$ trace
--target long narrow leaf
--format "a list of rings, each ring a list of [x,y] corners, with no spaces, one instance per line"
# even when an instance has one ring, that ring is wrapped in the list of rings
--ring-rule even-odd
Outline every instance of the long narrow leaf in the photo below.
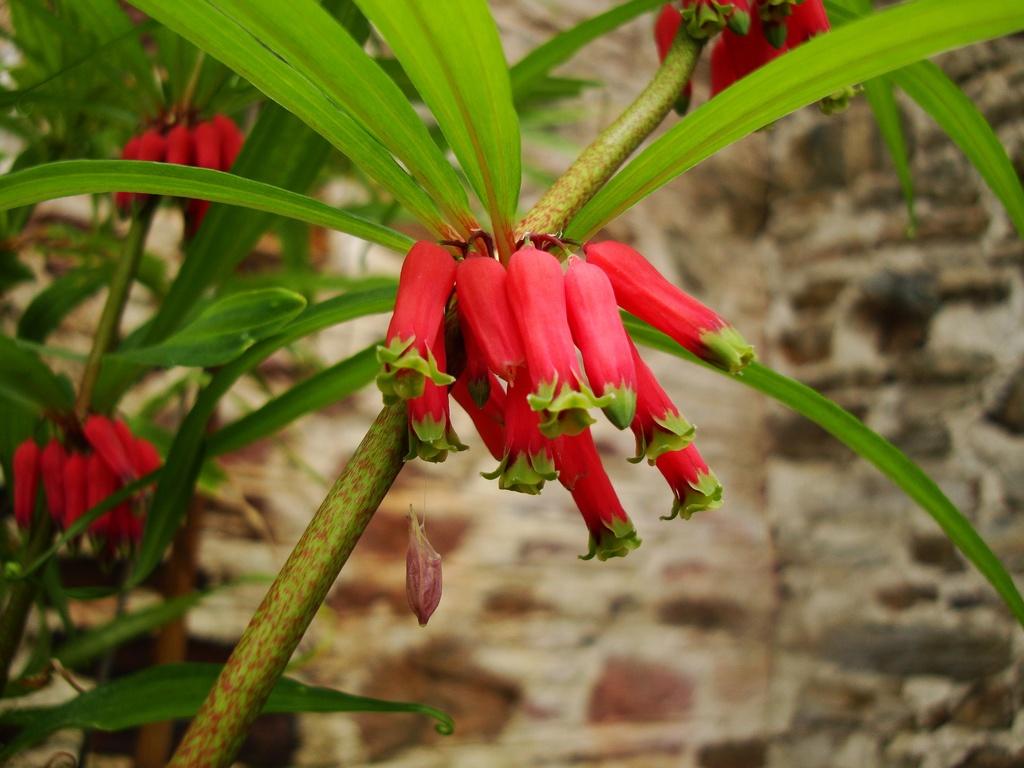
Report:
[[[82,694],[62,704],[13,710],[0,716],[0,724],[22,729],[0,752],[0,760],[5,760],[60,729],[92,729],[108,731],[122,730],[147,723],[189,718],[196,713],[221,671],[221,664],[183,663],[153,667],[130,676],[118,679]],[[441,733],[450,733],[455,729],[451,716],[425,704],[388,701],[358,696],[327,688],[306,685],[285,676],[277,681],[263,709],[262,713],[322,712],[399,712],[424,714],[437,720],[436,729]]]
[[[355,355],[311,376],[244,417],[222,428],[208,439],[206,454],[211,457],[237,450],[277,431],[304,415],[328,406],[353,393],[372,381],[379,368],[376,356],[376,344]]]
[[[395,289],[388,287],[346,294],[309,307],[280,333],[256,344],[235,360],[221,368],[202,391],[178,430],[167,456],[162,474],[154,494],[141,544],[129,582],[131,587],[140,584],[160,561],[164,551],[176,532],[194,488],[205,453],[204,438],[208,421],[220,399],[241,376],[281,347],[318,330],[358,317],[388,311],[394,303]]]
[[[37,412],[51,410],[59,411],[69,409],[73,401],[70,388],[39,359],[37,355],[21,347],[8,337],[0,334],[0,399],[6,399],[18,403],[20,407]]]
[[[281,13],[280,0],[213,0],[215,4],[318,88],[347,110],[393,153],[440,205],[449,220],[464,236],[474,226],[465,192],[457,175],[409,102],[392,79],[333,18],[316,0],[290,0],[287,13]]]
[[[332,102],[327,96],[228,17],[204,0],[176,0],[170,3],[159,0],[134,0],[133,4],[231,68],[268,96],[322,135],[373,179],[389,190],[401,204],[437,234],[447,232],[435,203],[394,160],[388,151],[352,116]]]
[[[518,102],[530,95],[531,91],[556,67],[569,59],[588,43],[630,21],[640,15],[663,4],[665,0],[631,0],[608,10],[556,35],[532,51],[509,69],[513,98]]]
[[[704,363],[668,337],[635,318],[626,318],[627,329],[637,342],[672,354],[716,371],[733,380],[764,393],[817,424],[875,466],[932,517],[967,558],[992,585],[1020,623],[1024,626],[1024,602],[1012,579],[1002,564],[966,518],[945,495],[932,479],[892,443],[871,430],[849,412],[808,386],[774,371],[759,363],[750,364],[740,375],[730,375]]]
[[[583,208],[567,230],[567,237],[586,239],[612,219],[682,173],[733,142],[799,108],[850,85],[876,77],[943,51],[1024,29],[1024,4],[1017,0],[912,0],[856,21],[814,39],[780,57],[726,89],[667,132],[631,162]]]
[[[435,0],[427,4],[419,0],[355,0],[366,16],[381,32],[434,116],[491,219],[491,224],[500,244],[510,232],[518,199],[521,171],[521,152],[518,119],[512,100],[508,70],[495,24],[485,0]]]
[[[911,172],[900,111],[895,96],[892,75],[886,75],[866,81],[864,85],[865,95],[871,107],[882,138],[888,150],[903,192],[908,214],[910,233],[916,229],[915,201],[914,184]]]
[[[270,185],[214,170],[166,163],[111,160],[73,160],[45,164],[0,177],[0,210],[72,195],[126,191],[205,199],[277,214],[336,230],[404,252],[412,243],[410,238],[391,229],[342,211],[306,196]]]

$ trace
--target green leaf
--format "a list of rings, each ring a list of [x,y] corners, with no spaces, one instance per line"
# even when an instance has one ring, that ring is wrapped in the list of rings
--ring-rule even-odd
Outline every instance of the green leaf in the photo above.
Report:
[[[44,342],[47,336],[58,327],[64,318],[84,301],[94,294],[109,281],[112,271],[111,264],[100,267],[75,269],[57,278],[35,296],[23,312],[18,322],[17,333],[20,338],[36,342]]]
[[[894,88],[891,76],[881,76],[864,82],[865,95],[872,109],[882,137],[888,149],[901,185],[907,209],[909,221],[908,231],[912,234],[916,229],[915,201],[914,186],[900,112],[894,93]]]
[[[892,443],[871,430],[852,414],[808,386],[774,371],[759,363],[749,364],[740,375],[730,375],[701,361],[668,337],[635,318],[627,317],[625,321],[628,332],[638,343],[673,354],[683,359],[696,363],[767,395],[819,425],[862,457],[868,460],[932,517],[967,558],[992,585],[1020,623],[1024,626],[1024,601],[1005,568],[966,518],[944,494],[932,479]]]
[[[72,195],[125,191],[204,199],[273,213],[330,228],[404,252],[412,245],[412,239],[388,228],[334,208],[312,198],[268,184],[213,170],[166,163],[111,160],[73,160],[44,164],[0,177],[0,210]]]
[[[969,97],[936,65],[930,62],[919,62],[890,73],[889,78],[925,110],[964,153],[1003,204],[1020,236],[1024,238],[1024,187],[1010,157],[992,127]],[[846,24],[867,13],[871,6],[863,0],[827,0],[829,16],[837,23]],[[907,185],[891,144],[904,191]],[[872,99],[872,92],[868,89],[868,98]]]
[[[194,592],[186,595],[165,600],[129,613],[125,613],[104,624],[79,634],[59,647],[53,655],[66,667],[79,669],[105,652],[133,638],[158,628],[178,618],[200,602],[210,592]]]
[[[22,729],[0,753],[0,760],[4,760],[58,730],[71,729],[121,730],[152,722],[189,718],[195,714],[220,673],[221,664],[183,663],[153,667],[95,688],[59,705],[18,709],[0,715],[0,725]],[[451,733],[455,727],[451,717],[439,710],[423,704],[388,701],[352,695],[324,687],[305,685],[286,676],[277,681],[263,709],[262,713],[319,712],[403,712],[427,715],[437,720],[436,729],[441,733]]]
[[[516,213],[521,173],[521,150],[517,115],[513,105],[508,70],[497,30],[485,0],[437,0],[428,4],[418,0],[355,0],[365,15],[380,31],[432,113],[479,198],[490,215],[492,228],[500,244],[504,237],[511,237],[511,223]]]
[[[176,532],[192,494],[205,454],[204,440],[207,424],[220,399],[240,377],[278,349],[298,339],[327,327],[359,317],[389,311],[393,306],[395,289],[388,287],[345,294],[309,307],[279,333],[258,343],[219,370],[202,391],[178,430],[167,455],[162,474],[153,497],[142,539],[128,586],[138,586],[162,559],[164,551]]]
[[[9,337],[0,334],[0,398],[5,398],[14,402],[22,409],[26,409],[37,413],[45,411],[67,411],[73,406],[73,396],[69,386],[43,363],[35,354],[19,346]]]
[[[517,103],[530,96],[535,87],[542,83],[551,70],[568,60],[589,43],[650,10],[662,5],[665,0],[631,0],[608,10],[556,35],[533,50],[510,68],[511,86],[513,97]]]
[[[572,239],[586,239],[611,220],[665,184],[729,144],[799,108],[808,105],[843,88],[889,72],[936,53],[1024,29],[1024,5],[1018,0],[912,0],[856,21],[814,39],[780,57],[729,87],[674,126],[633,160],[581,210],[565,234]]]
[[[181,366],[208,367],[221,365],[235,358],[258,341],[276,333],[301,312],[307,303],[300,294],[280,288],[266,288],[232,294],[209,305],[189,324],[157,345],[136,348],[117,353],[116,357],[136,362],[165,367]]]
[[[400,89],[388,75],[316,0],[290,0],[287,13],[281,13],[280,0],[214,0],[217,6],[359,121],[408,168],[415,179],[440,205],[448,220],[463,234],[467,234],[474,224],[465,192],[457,175]]]
[[[244,417],[222,428],[208,439],[206,454],[212,457],[236,450],[276,432],[302,416],[335,403],[373,381],[379,369],[375,344],[363,350],[355,355],[313,375]]]
[[[371,178],[378,182],[434,233],[443,236],[446,228],[434,202],[395,161],[385,147],[346,111],[341,109],[325,94],[268,49],[230,18],[204,0],[180,0],[170,3],[159,0],[133,0],[136,6],[231,68],[268,96],[327,139]]]

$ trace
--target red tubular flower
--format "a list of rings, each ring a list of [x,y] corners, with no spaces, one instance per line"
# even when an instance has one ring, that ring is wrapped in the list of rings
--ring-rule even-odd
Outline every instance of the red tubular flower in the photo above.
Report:
[[[118,486],[117,479],[113,471],[99,453],[91,453],[86,459],[86,509],[90,509],[101,503],[116,491]],[[89,532],[99,536],[106,536],[113,522],[113,510],[105,513],[91,523],[89,527]]]
[[[794,7],[787,23],[786,47],[792,49],[809,40],[815,36],[830,30],[830,24],[822,0],[805,0],[800,4]]]
[[[166,158],[167,148],[167,140],[157,129],[152,128],[145,131],[141,136],[139,142],[138,159],[143,161],[160,162],[164,162]]]
[[[233,120],[222,114],[217,114],[212,118],[212,123],[220,139],[220,170],[229,171],[233,165],[241,149],[245,137]]]
[[[387,331],[385,346],[378,346],[377,357],[383,368],[377,377],[377,383],[388,403],[401,399],[409,399],[423,394],[425,380],[429,378],[435,385],[442,386],[452,383],[455,379],[440,370],[431,347],[437,337],[443,321],[446,303],[455,281],[456,265],[450,254],[441,247],[431,242],[420,241],[413,246],[406,257],[401,270],[395,308]]]
[[[601,397],[611,395],[611,402],[603,409],[612,424],[624,430],[633,420],[636,408],[636,375],[631,344],[621,320],[612,286],[604,272],[600,268],[572,256],[565,277],[565,290],[569,322],[573,339],[582,354],[585,372],[594,392]]]
[[[749,34],[741,36],[727,30],[721,36],[714,46],[711,56],[711,79],[713,96],[785,52],[773,46],[766,37],[764,24],[756,14],[752,19]]]
[[[738,34],[746,34],[750,24],[749,3],[745,0],[683,0],[682,20],[685,24],[688,32],[694,39],[707,39],[717,34],[726,26]]]
[[[15,450],[12,459],[13,491],[13,511],[17,525],[23,528],[27,528],[31,525],[34,513],[38,491],[40,471],[40,450],[34,439],[30,438],[21,443]]]
[[[655,327],[698,356],[732,373],[737,372],[754,359],[753,349],[734,328],[713,311],[669,282],[639,253],[625,244],[609,241],[586,244],[585,249],[588,261],[604,270],[613,286],[619,306]]]
[[[418,457],[431,462],[442,462],[447,458],[448,452],[465,450],[466,446],[461,443],[451,424],[447,385],[436,385],[430,380],[425,380],[422,394],[407,401],[408,409],[409,431],[408,435],[409,451],[404,460],[411,460]],[[439,330],[432,346],[438,371],[443,374],[446,363],[445,353],[444,330],[442,326]]]
[[[718,508],[722,504],[723,488],[700,454],[695,445],[691,444],[683,449],[663,454],[656,460],[656,464],[670,486],[675,496],[671,513],[661,519],[672,519],[678,516],[688,520],[696,512]]]
[[[49,511],[53,520],[59,524],[63,523],[65,515],[64,473],[67,454],[60,440],[52,439],[41,452],[40,465],[43,485]]]
[[[491,383],[496,380],[489,368],[479,345],[475,340],[474,334],[465,320],[463,311],[460,307],[459,311],[462,348],[464,355],[464,365],[459,378],[464,378],[468,390],[478,407],[483,407],[488,401]]]
[[[100,415],[92,415],[86,419],[83,429],[86,438],[95,452],[100,456],[109,468],[121,482],[128,483],[136,478],[136,470],[131,455],[133,448],[133,437],[125,424]]]
[[[194,150],[191,132],[185,124],[178,124],[167,133],[167,143],[166,162],[185,165],[193,165]]]
[[[579,368],[568,321],[563,274],[558,260],[549,253],[527,246],[514,253],[509,263],[507,288],[510,305],[516,308],[515,317],[524,345],[529,375],[535,388],[528,398],[531,408],[541,413],[540,430],[546,437],[553,438],[563,434],[578,434],[595,420],[586,412],[589,407],[603,407],[611,403],[611,397],[596,398],[585,382]]]
[[[133,448],[130,452],[131,457],[137,477],[143,477],[159,468],[162,464],[162,460],[155,446],[150,442],[142,438],[133,438],[132,444]]]
[[[470,417],[485,445],[496,460],[501,461],[504,454],[505,437],[504,432],[504,412],[506,404],[506,394],[497,378],[488,372],[489,384],[487,391],[487,398],[481,406],[471,391],[468,377],[465,370],[452,386],[451,395]]]
[[[88,486],[87,479],[88,463],[85,455],[77,452],[72,452],[67,456],[64,466],[64,516],[62,521],[64,529],[68,527],[81,517],[88,509]]]
[[[516,370],[525,363],[525,354],[522,341],[508,299],[506,270],[497,260],[487,257],[471,256],[458,264],[456,275],[456,292],[458,300],[460,317],[464,327],[468,326],[471,342],[477,346],[489,369],[507,381],[515,379]]]
[[[135,160],[139,159],[139,153],[140,137],[132,137],[125,145],[122,150],[120,157],[124,160]],[[135,197],[134,193],[124,192],[115,192],[115,205],[123,214],[128,212]]]
[[[520,375],[510,387],[505,400],[504,421],[504,443],[502,457],[498,466],[493,472],[481,474],[488,479],[498,479],[499,488],[534,495],[539,494],[545,482],[556,478],[552,443],[541,434],[539,416],[530,406],[528,401],[531,385],[528,375]]]
[[[560,481],[569,489],[590,533],[588,553],[579,557],[586,560],[596,557],[603,561],[613,557],[623,557],[641,544],[634,527],[623,507],[602,465],[589,429],[575,436],[563,436],[556,441],[555,455]]]
[[[223,166],[221,147],[221,135],[212,121],[198,123],[193,130],[193,136],[195,152],[195,166],[216,170],[221,170]]]
[[[637,464],[645,458],[652,464],[662,454],[684,448],[693,440],[696,428],[684,418],[633,345],[632,349],[638,384],[636,415],[631,425],[636,441],[636,455],[629,460]]]

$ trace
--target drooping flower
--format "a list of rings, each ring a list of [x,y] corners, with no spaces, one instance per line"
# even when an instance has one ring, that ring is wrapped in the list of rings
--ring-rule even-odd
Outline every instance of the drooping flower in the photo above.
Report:
[[[425,626],[439,604],[442,592],[442,578],[441,557],[428,540],[425,531],[425,522],[421,521],[410,505],[409,514],[409,543],[407,551],[406,572],[406,593],[409,606],[418,619],[420,626]]]
[[[133,449],[133,437],[124,422],[118,423],[108,417],[100,415],[90,415],[83,424],[83,433],[94,450],[122,483],[128,483],[136,478],[136,469],[130,453]]]
[[[766,36],[764,22],[755,14],[751,20],[749,32],[744,35],[739,35],[727,29],[715,43],[711,53],[711,95],[716,95],[740,79],[748,75],[784,53],[785,51],[772,45]]]
[[[603,270],[572,256],[565,277],[565,290],[569,322],[573,338],[582,355],[586,375],[596,395],[600,397],[611,396],[611,401],[602,409],[610,421],[621,430],[627,428],[633,420],[636,408],[636,375],[631,344],[620,317],[613,288]]]
[[[407,461],[418,457],[431,462],[443,462],[450,451],[466,450],[451,424],[447,385],[438,385],[426,378],[422,394],[407,401],[409,425]],[[432,346],[438,371],[444,373],[446,362],[443,324],[439,329]]]
[[[614,289],[619,306],[655,327],[698,356],[732,373],[737,372],[754,359],[753,349],[733,327],[711,309],[670,283],[639,253],[625,244],[612,241],[588,243],[584,248],[588,261],[604,270]]]
[[[498,479],[499,488],[535,495],[539,494],[545,482],[556,478],[557,474],[554,463],[553,444],[540,432],[540,417],[530,406],[528,398],[532,388],[529,376],[523,373],[512,383],[505,398],[503,455],[498,466],[493,472],[482,474],[487,479]]]
[[[575,436],[564,436],[555,441],[555,458],[560,482],[569,490],[584,520],[589,532],[588,553],[579,557],[586,560],[596,557],[603,561],[613,557],[623,557],[640,546],[641,542],[604,469],[589,429]]]
[[[695,429],[681,414],[631,342],[633,356],[638,382],[638,391],[636,415],[631,425],[636,441],[636,455],[629,460],[637,463],[645,458],[652,463],[663,454],[684,448],[693,440]]]
[[[507,295],[507,272],[500,262],[490,257],[470,256],[459,263],[456,272],[456,292],[458,300],[460,318],[468,329],[472,344],[476,346],[491,371],[507,381],[515,379],[516,370],[525,363],[525,352]]]
[[[515,307],[515,317],[523,343],[529,374],[533,387],[528,399],[531,408],[540,413],[540,431],[552,439],[562,434],[578,434],[595,420],[587,412],[590,407],[604,407],[610,403],[612,397],[596,398],[583,378],[569,328],[562,267],[554,256],[531,246],[517,250],[510,259],[507,286],[510,305]]]
[[[488,372],[487,398],[482,405],[471,391],[467,371],[464,371],[452,386],[450,393],[472,420],[485,445],[495,459],[501,461],[504,455],[505,437],[504,433],[506,394],[499,381],[493,374]]]
[[[40,449],[34,439],[30,438],[18,445],[14,452],[12,459],[13,491],[13,509],[15,520],[18,526],[24,529],[31,525],[35,509],[39,485],[40,467]]]
[[[187,125],[180,123],[170,130],[167,135],[167,145],[166,162],[183,165],[192,165],[194,161],[194,144],[192,135]]]
[[[61,442],[55,438],[50,440],[41,453],[40,462],[41,476],[48,508],[52,518],[58,525],[62,525],[65,517],[65,498],[64,479],[65,465],[67,454]]]
[[[140,137],[133,137],[126,142],[119,157],[123,160],[139,160]],[[135,197],[134,193],[122,192],[115,192],[115,204],[119,211],[126,213],[130,208]]]
[[[822,0],[803,0],[801,4],[794,6],[786,24],[787,28],[786,47],[792,49],[806,42],[816,35],[830,31],[830,23]]]
[[[688,520],[696,512],[718,508],[722,504],[723,488],[693,443],[683,449],[662,454],[655,462],[671,488],[675,497],[670,514],[661,519],[672,519],[678,516]]]
[[[220,169],[226,171],[231,169],[242,147],[244,140],[244,135],[235,122],[225,115],[217,113],[211,120],[220,140],[219,154],[221,162]]]
[[[86,455],[78,452],[72,452],[67,456],[64,466],[64,516],[61,524],[66,529],[81,517],[89,509],[88,500],[88,485],[87,478],[88,468]]]
[[[414,398],[424,393],[424,382],[427,378],[440,387],[454,382],[454,378],[440,370],[431,346],[437,337],[443,321],[446,304],[455,282],[456,263],[445,249],[431,242],[420,241],[413,246],[406,257],[401,270],[395,308],[387,331],[385,345],[378,347],[377,356],[382,368],[376,380],[386,402]]]

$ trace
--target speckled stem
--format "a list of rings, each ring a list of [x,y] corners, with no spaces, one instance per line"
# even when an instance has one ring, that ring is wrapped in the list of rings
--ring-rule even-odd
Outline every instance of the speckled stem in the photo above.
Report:
[[[403,403],[383,409],[329,492],[257,610],[215,684],[191,724],[169,765],[175,768],[212,768],[230,765],[257,715],[362,533],[401,468],[406,446],[406,410]]]
[[[696,65],[702,45],[682,31],[653,79],[632,104],[584,150],[565,173],[554,183],[520,223],[517,232],[519,239],[528,233],[557,234],[565,228],[575,214],[596,194],[640,143],[654,131],[671,109]]]

